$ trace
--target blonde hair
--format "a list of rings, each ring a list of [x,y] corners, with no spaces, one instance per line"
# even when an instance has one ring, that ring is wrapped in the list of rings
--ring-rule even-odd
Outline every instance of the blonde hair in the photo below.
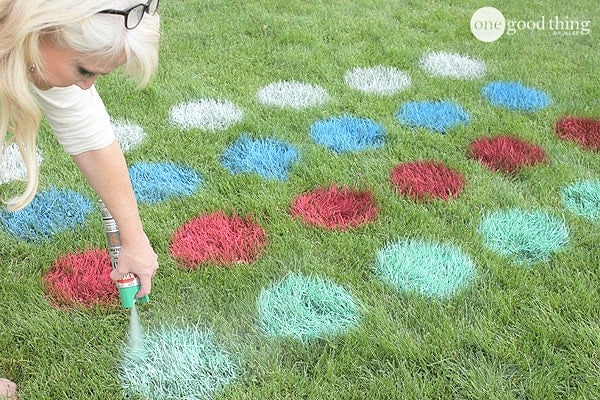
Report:
[[[123,73],[138,78],[138,88],[145,86],[154,74],[158,63],[159,17],[145,14],[140,24],[132,30],[126,30],[122,15],[97,14],[106,8],[123,9],[145,0],[63,0],[59,1],[37,0],[0,0],[0,144],[4,149],[13,142],[17,144],[24,161],[27,172],[27,182],[22,194],[5,201],[8,210],[17,210],[26,206],[37,193],[39,175],[36,150],[36,139],[41,119],[41,112],[30,90],[28,71],[34,66],[43,71],[44,67],[39,48],[39,42],[42,35],[50,38],[58,47],[107,60],[125,55],[125,62],[121,67]]]

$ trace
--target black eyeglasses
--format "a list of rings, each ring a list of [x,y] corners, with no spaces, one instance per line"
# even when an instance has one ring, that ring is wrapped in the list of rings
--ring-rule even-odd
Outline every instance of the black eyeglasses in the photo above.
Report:
[[[100,11],[99,13],[109,14],[120,15],[124,16],[125,22],[125,27],[130,30],[135,28],[139,25],[143,18],[145,12],[150,15],[154,15],[158,9],[159,0],[150,0],[145,4],[141,4],[135,5],[129,8],[124,10],[120,10],[108,9]]]

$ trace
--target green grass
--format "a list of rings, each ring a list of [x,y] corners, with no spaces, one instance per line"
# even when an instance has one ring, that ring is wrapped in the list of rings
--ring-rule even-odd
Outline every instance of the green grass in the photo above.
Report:
[[[543,31],[523,31],[490,44],[475,40],[469,29],[470,15],[484,3],[473,1],[448,6],[424,1],[328,1],[278,0],[262,1],[172,0],[160,5],[164,31],[160,68],[154,81],[141,93],[119,73],[104,77],[97,83],[111,116],[141,125],[149,134],[144,144],[126,155],[130,164],[140,161],[175,161],[194,168],[205,177],[204,188],[190,197],[141,208],[141,215],[162,265],[152,285],[151,304],[138,308],[145,328],[170,324],[200,324],[213,331],[221,344],[241,359],[243,376],[217,396],[223,399],[482,399],[592,399],[600,397],[600,251],[600,225],[566,211],[561,204],[561,188],[577,180],[599,178],[599,155],[555,138],[553,122],[565,115],[600,117],[599,16],[597,4],[591,0],[518,2],[497,6],[509,20],[536,20],[542,15],[592,20],[592,33],[586,36],[555,36]],[[70,251],[105,246],[99,212],[94,212],[83,227],[40,244],[23,243],[0,231],[0,373],[18,382],[22,399],[122,399],[117,370],[128,327],[129,312],[118,309],[57,310],[46,299],[41,278],[55,258]],[[257,325],[256,301],[261,289],[291,272],[324,276],[347,289],[362,305],[360,325],[348,334],[307,345],[264,337]],[[378,249],[402,236],[455,244],[472,258],[477,268],[477,279],[455,297],[443,301],[395,293],[375,278],[372,269]],[[254,264],[231,269],[212,267],[190,272],[180,269],[167,252],[171,233],[193,216],[218,210],[252,215],[268,234],[268,248]],[[547,261],[524,268],[486,248],[476,230],[487,212],[509,208],[549,211],[564,218],[570,229],[570,244]],[[333,184],[366,187],[374,192],[381,212],[376,222],[347,232],[326,232],[289,218],[291,198],[314,187]],[[258,136],[275,136],[296,145],[302,155],[286,182],[269,182],[252,175],[231,176],[219,163],[220,152],[246,131]],[[437,159],[466,175],[467,186],[459,198],[448,202],[419,203],[396,196],[387,178],[394,164],[417,159]],[[528,169],[509,177],[494,173],[466,157],[466,147],[475,137],[508,132],[544,147],[549,157],[548,165]],[[373,119],[386,129],[385,147],[356,154],[335,155],[310,141],[309,128],[315,120],[347,113]],[[231,100],[245,111],[244,121],[223,132],[180,131],[168,123],[169,108],[176,103],[197,98],[221,98]],[[400,126],[393,114],[404,101],[437,100],[454,100],[471,113],[471,122],[444,135]],[[256,92],[262,85],[281,80],[305,81],[325,87],[334,99],[325,106],[298,112],[265,108],[256,103]],[[371,97],[348,89],[342,75],[353,67],[378,65],[394,66],[409,73],[414,85],[393,97]],[[479,93],[484,83],[497,80],[519,81],[550,94],[552,106],[531,114],[493,108]],[[417,64],[422,52],[442,50],[471,55],[488,63],[485,77],[472,82],[429,77]],[[55,185],[94,195],[44,124],[38,143],[44,157],[40,189]],[[2,188],[3,195],[18,188],[11,183]]]

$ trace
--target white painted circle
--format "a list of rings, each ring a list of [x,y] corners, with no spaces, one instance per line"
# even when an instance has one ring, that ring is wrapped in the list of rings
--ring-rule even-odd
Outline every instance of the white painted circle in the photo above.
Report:
[[[186,130],[195,128],[206,131],[213,132],[225,130],[243,119],[244,112],[232,102],[227,100],[215,99],[201,99],[178,104],[172,107],[170,111],[170,122],[174,125]]]
[[[0,183],[5,183],[10,181],[27,179],[27,170],[22,156],[16,143],[13,143],[3,149],[3,153],[0,153]],[[38,165],[42,164],[43,158],[39,150],[36,147],[36,157]]]
[[[486,69],[485,63],[481,60],[469,57],[470,56],[440,51],[442,52],[430,52],[426,53],[421,57],[420,64],[422,68],[432,76],[456,78],[457,79],[474,79],[484,77]]]
[[[269,84],[259,89],[257,96],[259,103],[266,106],[295,109],[299,110],[324,104],[330,100],[330,96],[325,89],[317,85],[293,81],[281,81]]]
[[[135,148],[140,145],[146,136],[146,133],[142,127],[125,120],[111,120],[111,125],[123,152],[127,152]]]
[[[358,67],[346,72],[344,79],[346,84],[350,87],[367,94],[388,95],[393,95],[410,86],[411,80],[408,74],[393,67],[386,67],[382,65],[364,68]]]

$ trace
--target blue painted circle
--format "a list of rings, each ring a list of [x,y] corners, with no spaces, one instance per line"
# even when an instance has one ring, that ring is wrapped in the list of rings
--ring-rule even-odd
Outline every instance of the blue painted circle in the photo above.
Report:
[[[0,223],[4,229],[17,238],[29,242],[37,242],[48,240],[54,235],[65,231],[74,229],[84,223],[91,207],[91,203],[89,199],[78,193],[71,190],[52,188],[46,191],[38,193],[27,207],[11,213],[4,208],[0,214]]]
[[[334,117],[313,123],[310,130],[311,137],[316,143],[324,146],[337,153],[361,151],[370,148],[378,148],[383,145],[384,137],[384,132],[383,127],[373,121],[368,119],[346,115],[339,117]]]
[[[492,105],[518,111],[534,111],[545,108],[550,104],[550,97],[544,92],[531,88],[525,86],[519,82],[503,82],[499,81],[486,84],[482,89],[482,93]]]
[[[408,126],[424,128],[440,133],[444,133],[451,129],[468,123],[470,119],[469,114],[461,106],[450,101],[424,101],[422,102],[407,102],[402,105],[395,115],[400,122]]]
[[[233,174],[251,173],[255,173],[267,180],[286,180],[292,164],[299,156],[297,149],[293,146],[282,141],[270,138],[251,139],[248,135],[244,134],[233,144],[224,151],[221,158],[222,165]]]
[[[135,195],[137,199],[140,203],[146,203],[155,204],[173,197],[188,196],[192,194],[202,186],[203,181],[200,175],[192,169],[166,162],[160,163],[154,163],[140,162],[130,167],[129,171]]]

